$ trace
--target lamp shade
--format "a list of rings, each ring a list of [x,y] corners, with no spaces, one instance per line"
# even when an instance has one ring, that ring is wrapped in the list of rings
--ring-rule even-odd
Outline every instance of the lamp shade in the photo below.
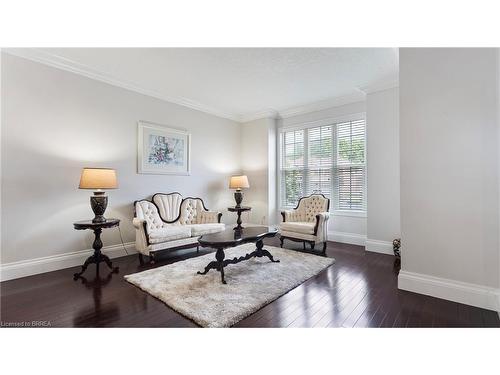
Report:
[[[113,189],[117,188],[117,183],[116,172],[114,169],[104,168],[85,168],[82,170],[79,187],[81,189]]]
[[[248,179],[246,175],[241,175],[243,176],[232,176],[230,179],[229,188],[232,189],[236,189],[249,188],[249,184]]]

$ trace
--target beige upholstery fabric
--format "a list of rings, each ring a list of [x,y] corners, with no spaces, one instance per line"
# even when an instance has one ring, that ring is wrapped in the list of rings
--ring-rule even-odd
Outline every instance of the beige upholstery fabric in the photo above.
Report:
[[[306,197],[301,199],[299,205],[296,209],[283,211],[285,212],[285,222],[316,222],[316,215],[323,212],[326,212],[328,207],[328,199],[327,199],[320,195],[311,195],[310,197]]]
[[[219,232],[225,229],[225,225],[221,223],[210,223],[208,224],[198,224],[186,225],[187,228],[190,228],[192,237],[193,236],[200,236],[204,234],[215,233]]]
[[[304,210],[297,209],[293,209],[295,210],[286,210],[284,211],[285,215],[285,222],[301,222],[305,221],[305,215],[303,211]]]
[[[307,241],[313,241],[319,243],[327,241],[327,231],[329,216],[328,209],[329,203],[328,199],[319,194],[315,194],[301,199],[297,208],[292,210],[284,210],[285,220],[280,226],[280,236],[287,237]],[[314,227],[319,220],[316,234],[314,234]]]
[[[198,223],[201,224],[214,223],[218,223],[219,213],[219,212],[210,211],[206,211],[202,210],[198,215]]]
[[[165,194],[159,194],[153,195],[153,202],[145,200],[136,202],[135,207],[136,216],[133,220],[133,224],[136,230],[136,247],[139,252],[147,255],[151,252],[191,244],[196,244],[200,235],[219,232],[225,229],[225,225],[218,223],[220,212],[206,211],[200,198],[187,198],[183,200],[179,193]]]
[[[280,226],[282,230],[291,232],[295,232],[305,234],[314,234],[314,231],[315,223],[305,222],[285,222],[280,225]]]
[[[149,253],[145,230],[143,225],[146,221],[143,219],[134,218],[133,221],[133,226],[135,227],[136,233],[136,249],[140,252],[147,255]]]
[[[300,202],[300,206],[301,206],[305,216],[305,221],[310,222],[316,221],[316,215],[327,211],[328,201],[327,199],[320,195],[312,195],[309,197],[305,198]]]
[[[133,219],[132,224],[136,229],[140,229],[143,228],[143,224],[145,221],[144,219],[134,218]]]
[[[178,226],[172,225],[166,227],[149,231],[149,243],[154,244],[169,241],[185,238],[191,237],[191,228],[183,226]]]
[[[182,225],[197,224],[200,216],[201,211],[204,211],[203,205],[201,199],[197,198],[187,198],[183,200],[183,201],[180,207],[181,212],[180,214],[179,223]]]
[[[136,217],[139,219],[144,219],[147,224],[147,230],[150,231],[157,229],[163,228],[166,224],[162,221],[159,215],[157,207],[151,202],[147,201],[140,201],[136,203]]]
[[[328,212],[324,212],[319,214],[319,222],[317,231],[316,236],[316,243],[325,242],[327,241],[328,235],[328,222],[330,215]]]
[[[150,244],[145,251],[140,252],[148,256],[150,252],[151,252],[173,248],[193,244],[191,245],[196,246],[198,243],[198,238],[200,237],[191,237],[187,238],[182,239],[169,241],[155,244]]]
[[[290,232],[282,230],[280,230],[280,235],[284,237],[286,237],[308,241],[313,241],[316,243],[324,242],[322,241],[316,241],[317,237],[311,234],[305,234],[294,232]]]
[[[155,194],[153,197],[153,201],[158,208],[160,215],[163,220],[167,222],[171,222],[178,219],[180,211],[180,207],[182,200],[182,195],[178,193],[172,193],[170,194]]]

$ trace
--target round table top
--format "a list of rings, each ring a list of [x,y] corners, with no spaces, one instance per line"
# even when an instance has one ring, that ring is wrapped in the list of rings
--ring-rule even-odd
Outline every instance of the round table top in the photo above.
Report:
[[[86,220],[78,221],[73,223],[75,229],[88,229],[107,228],[114,227],[119,225],[120,221],[120,219],[112,218],[108,218],[105,222],[99,223],[95,223],[91,221],[93,220]]]
[[[201,245],[216,248],[222,248],[236,246],[248,242],[256,242],[266,237],[274,237],[278,232],[277,228],[265,226],[251,226],[240,229],[235,229],[229,228],[220,232],[203,235],[198,240]]]

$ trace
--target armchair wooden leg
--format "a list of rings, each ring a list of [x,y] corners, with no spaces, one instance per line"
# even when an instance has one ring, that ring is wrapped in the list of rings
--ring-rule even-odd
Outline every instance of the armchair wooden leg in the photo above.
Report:
[[[303,245],[303,249],[305,252],[306,248],[306,243],[304,240]]]
[[[149,253],[149,263],[152,265],[156,264],[155,263],[155,261],[153,253]]]
[[[139,260],[139,262],[142,267],[144,265],[144,261],[143,254],[141,253],[138,254]]]
[[[199,245],[197,245],[197,253],[199,253]]]
[[[282,237],[280,237],[280,247],[283,248],[284,238]]]
[[[315,243],[313,242],[308,243],[310,244],[311,250],[314,250],[315,246]]]
[[[323,243],[323,247],[322,252],[325,256],[326,254],[327,242],[326,241]]]

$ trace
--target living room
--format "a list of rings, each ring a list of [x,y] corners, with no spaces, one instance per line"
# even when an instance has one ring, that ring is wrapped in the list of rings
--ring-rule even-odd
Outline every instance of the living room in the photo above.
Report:
[[[1,48],[1,327],[45,328],[433,328],[438,336],[441,328],[494,328],[479,330],[486,336],[500,326],[500,49],[493,44],[476,48],[454,45],[390,47],[396,42],[357,47],[358,43],[329,47],[270,44],[246,45],[183,44],[131,47],[127,45],[7,43]]]

